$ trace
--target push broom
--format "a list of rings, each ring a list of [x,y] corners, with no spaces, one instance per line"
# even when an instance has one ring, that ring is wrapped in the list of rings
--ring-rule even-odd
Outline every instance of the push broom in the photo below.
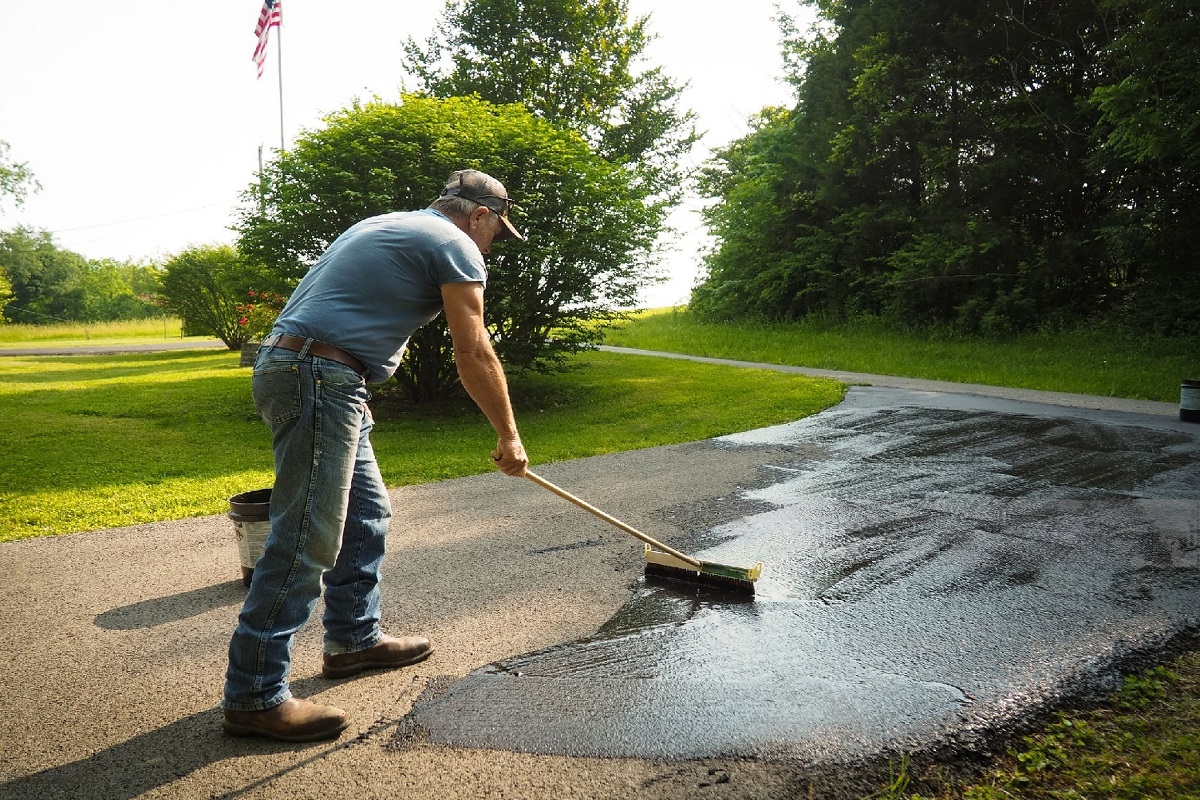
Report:
[[[742,568],[700,560],[669,547],[610,515],[532,472],[527,470],[526,477],[533,482],[643,542],[647,573],[753,594],[755,582],[761,573],[762,566],[761,562],[750,568]]]

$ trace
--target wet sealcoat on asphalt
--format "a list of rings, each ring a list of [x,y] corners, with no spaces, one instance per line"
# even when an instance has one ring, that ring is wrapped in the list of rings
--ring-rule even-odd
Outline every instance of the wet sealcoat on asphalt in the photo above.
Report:
[[[1176,636],[1200,624],[1200,428],[1147,415],[1094,412],[979,397],[854,388],[843,405],[800,422],[713,440],[712,447],[769,449],[756,484],[735,498],[748,512],[702,532],[699,557],[730,564],[765,562],[753,600],[671,582],[639,579],[627,604],[593,636],[482,667],[456,683],[429,691],[402,722],[400,735],[439,744],[578,756],[678,759],[732,756],[843,763],[938,747],[971,748],[1049,704],[1113,689],[1119,671],[1157,653]]]

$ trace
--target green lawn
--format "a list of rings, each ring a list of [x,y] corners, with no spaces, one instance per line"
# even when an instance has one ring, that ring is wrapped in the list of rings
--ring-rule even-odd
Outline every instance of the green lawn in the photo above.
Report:
[[[1001,341],[956,336],[945,333],[895,330],[870,319],[837,325],[814,321],[790,324],[744,323],[700,323],[684,311],[660,309],[639,314],[630,323],[606,335],[606,344],[628,347],[722,358],[936,380],[1172,402],[1180,401],[1180,379],[1200,379],[1200,341],[1169,339],[1135,335],[1115,329],[1081,329],[1051,334],[1029,334]]]
[[[1150,800],[1196,800],[1200,795],[1200,653],[1194,649],[1166,667],[1154,667],[1138,675],[1126,676],[1124,689],[1100,707],[1084,711],[1059,712],[1042,730],[1020,738],[981,775],[965,783],[944,768],[916,770],[908,789],[922,783],[921,792],[885,791],[876,796],[917,800]]]
[[[269,439],[249,400],[248,369],[239,367],[237,354],[222,350],[186,350],[145,354],[0,358],[0,541],[223,512],[228,496],[271,483]],[[1178,402],[1180,378],[1200,375],[1200,346],[1090,331],[995,342],[885,330],[876,324],[826,325],[704,324],[670,309],[642,313],[606,337],[609,344],[745,360]],[[749,370],[593,352],[576,360],[579,368],[559,376],[517,376],[512,390],[527,448],[536,463],[699,439],[802,417],[838,401],[843,390],[836,384],[761,370]],[[374,438],[384,476],[391,486],[485,472],[493,433],[469,402],[438,410],[414,410],[383,393],[376,404],[379,422]],[[153,320],[105,326],[0,326],[0,350],[40,343],[153,342],[178,337],[177,321]]]
[[[0,357],[0,541],[226,512],[230,495],[271,485],[273,472],[269,435],[250,402],[250,369],[238,366],[238,355],[223,349],[94,356]],[[511,385],[523,437],[534,464],[705,438],[803,417],[839,401],[844,388],[838,383],[770,372],[596,353],[577,359],[578,368],[560,376],[516,376]],[[376,404],[377,428],[372,438],[386,482],[392,486],[488,472],[495,436],[480,413],[466,401],[438,410],[414,410],[384,394]]]

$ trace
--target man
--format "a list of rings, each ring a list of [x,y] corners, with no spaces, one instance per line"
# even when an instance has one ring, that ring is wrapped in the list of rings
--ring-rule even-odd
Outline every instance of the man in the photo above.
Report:
[[[276,477],[270,504],[271,530],[230,643],[222,725],[228,733],[299,742],[335,738],[350,724],[344,711],[292,697],[287,682],[293,636],[309,618],[325,584],[323,676],[347,678],[367,669],[396,668],[424,660],[433,650],[425,636],[392,637],[380,631],[380,569],[392,509],[368,437],[374,422],[367,405],[367,384],[385,381],[395,372],[410,334],[444,310],[462,383],[500,437],[492,458],[498,469],[511,476],[524,476],[528,462],[510,405],[506,381],[483,320],[483,298],[487,275],[484,259],[495,241],[522,238],[507,217],[513,204],[501,182],[475,169],[453,172],[439,198],[425,210],[380,215],[356,224],[336,239],[299,284],[260,349],[252,376],[255,405],[272,431]]]

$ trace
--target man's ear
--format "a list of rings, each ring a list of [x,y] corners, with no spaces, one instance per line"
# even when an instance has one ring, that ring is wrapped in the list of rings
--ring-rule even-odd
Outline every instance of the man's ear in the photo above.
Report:
[[[479,224],[481,224],[484,217],[491,213],[487,207],[483,206],[480,206],[471,212],[469,219],[472,230]]]

